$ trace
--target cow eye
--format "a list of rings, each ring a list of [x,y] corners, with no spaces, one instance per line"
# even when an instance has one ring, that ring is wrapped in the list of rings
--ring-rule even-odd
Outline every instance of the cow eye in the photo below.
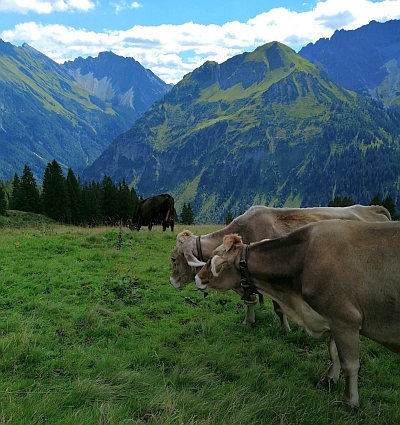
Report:
[[[173,263],[175,263],[176,259],[171,257],[172,264]]]

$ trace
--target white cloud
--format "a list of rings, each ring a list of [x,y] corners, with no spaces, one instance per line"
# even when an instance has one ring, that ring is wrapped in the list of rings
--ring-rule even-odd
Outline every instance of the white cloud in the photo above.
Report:
[[[314,42],[323,37],[327,38],[331,37],[335,29],[353,30],[368,23],[372,20],[381,21],[400,18],[400,0],[384,0],[374,4],[368,0],[327,0],[317,2],[314,7],[304,12],[295,12],[282,8],[273,9],[245,22],[229,22],[222,25],[202,25],[191,22],[179,25],[135,26],[127,30],[95,32],[58,25],[43,25],[33,22],[16,25],[13,29],[0,33],[0,38],[15,44],[25,42],[58,62],[74,59],[78,57],[97,56],[100,51],[112,51],[120,56],[133,57],[165,81],[177,83],[184,75],[208,60],[214,60],[220,63],[229,58],[244,51],[251,51],[262,44],[273,41],[279,41],[297,50],[310,42]],[[85,0],[61,0],[59,2],[73,7]],[[136,2],[128,3],[124,0],[118,4],[137,8]],[[11,0],[1,0],[1,7]],[[38,0],[28,0],[33,4],[39,4]],[[54,7],[58,2],[48,0]],[[22,2],[27,0],[16,0],[12,3]]]
[[[95,3],[89,0],[0,0],[0,11],[20,13],[25,14],[31,12],[42,14],[48,14],[54,12],[81,11],[85,12],[95,8]]]
[[[133,2],[128,2],[125,0],[120,0],[120,1],[115,3],[111,3],[111,4],[115,9],[115,13],[117,14],[126,9],[136,9],[142,7],[139,3],[135,1]]]

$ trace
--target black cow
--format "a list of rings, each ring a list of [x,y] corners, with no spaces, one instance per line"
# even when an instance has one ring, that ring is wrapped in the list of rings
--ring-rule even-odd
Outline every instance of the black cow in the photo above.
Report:
[[[164,232],[169,225],[172,232],[174,229],[174,198],[168,194],[161,194],[140,201],[138,202],[134,211],[130,228],[139,231],[142,225],[147,225],[149,230],[151,230],[153,225],[162,224]]]

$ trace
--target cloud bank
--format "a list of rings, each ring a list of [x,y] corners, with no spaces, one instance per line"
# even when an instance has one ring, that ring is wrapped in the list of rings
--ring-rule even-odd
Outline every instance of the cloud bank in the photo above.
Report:
[[[76,11],[85,12],[95,8],[95,3],[89,0],[1,0],[0,5],[0,11],[26,14],[30,12],[41,14],[48,14],[54,12],[59,12]]]
[[[15,25],[13,29],[1,32],[0,36],[3,40],[16,44],[25,42],[60,63],[80,57],[97,56],[100,51],[112,51],[118,55],[135,58],[145,67],[150,69],[166,82],[176,83],[186,74],[202,64],[207,60],[212,60],[220,63],[235,55],[248,51],[268,42],[279,41],[298,51],[301,47],[320,38],[330,38],[335,29],[353,30],[367,24],[372,20],[380,22],[400,18],[400,0],[386,0],[376,3],[366,0],[327,0],[317,2],[316,7],[304,12],[294,12],[284,8],[275,8],[260,14],[245,22],[234,21],[219,25],[202,25],[190,22],[179,25],[142,26],[136,25],[126,30],[105,30],[98,32],[61,25],[46,25],[36,22],[28,22]],[[97,5],[89,0],[0,0],[0,11],[26,12],[33,10],[39,13],[50,13],[54,11],[89,11]],[[120,1],[114,4],[117,9],[142,7],[138,2]]]

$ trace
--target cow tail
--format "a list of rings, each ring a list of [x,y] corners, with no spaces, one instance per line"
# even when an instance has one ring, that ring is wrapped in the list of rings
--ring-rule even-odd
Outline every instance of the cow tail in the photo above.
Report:
[[[170,211],[171,219],[170,218],[171,231],[175,230],[174,229],[174,199],[175,198],[171,197],[170,207]]]
[[[174,217],[174,198],[171,198],[171,202],[170,213],[173,221]]]

